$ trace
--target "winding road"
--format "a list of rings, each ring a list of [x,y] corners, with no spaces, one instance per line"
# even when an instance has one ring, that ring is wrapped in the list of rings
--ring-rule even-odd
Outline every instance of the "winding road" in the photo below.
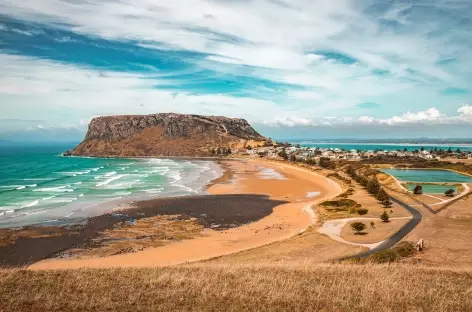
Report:
[[[391,196],[392,201],[402,206],[412,214],[412,217],[408,223],[407,223],[401,228],[393,235],[387,239],[377,246],[367,251],[351,256],[341,259],[342,260],[350,259],[355,258],[364,258],[369,256],[373,254],[393,247],[399,242],[419,224],[422,219],[422,215],[419,211],[407,204]]]

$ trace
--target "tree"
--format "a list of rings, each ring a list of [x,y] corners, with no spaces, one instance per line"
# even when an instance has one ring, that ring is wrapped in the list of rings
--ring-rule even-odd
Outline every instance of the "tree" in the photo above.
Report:
[[[380,217],[383,222],[389,222],[389,216],[387,212],[385,210],[381,215]]]
[[[415,195],[419,195],[423,194],[422,187],[421,185],[416,185],[414,189],[413,188],[413,192]]]
[[[392,204],[393,204],[389,198],[387,199],[383,201],[382,202],[382,206],[383,204],[384,208],[390,208]]]
[[[454,189],[450,189],[446,191],[445,190],[445,195],[450,197],[454,196],[455,191]]]
[[[368,192],[374,195],[378,194],[379,191],[381,187],[379,182],[374,178],[374,179],[369,180],[369,182],[367,184],[367,188]]]
[[[376,197],[379,201],[383,202],[383,201],[391,199],[390,198],[388,194],[387,194],[383,188],[380,188],[380,189],[377,194]]]
[[[354,222],[350,225],[353,230],[356,231],[356,234],[361,234],[359,233],[368,227],[364,224],[365,223],[360,222]]]

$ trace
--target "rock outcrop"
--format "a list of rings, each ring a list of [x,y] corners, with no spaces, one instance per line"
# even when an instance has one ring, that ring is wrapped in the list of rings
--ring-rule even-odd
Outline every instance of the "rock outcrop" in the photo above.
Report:
[[[84,140],[72,151],[72,155],[83,156],[208,156],[214,156],[220,151],[245,145],[247,141],[260,142],[268,140],[253,129],[245,119],[212,116],[188,115],[169,113],[143,115],[109,116],[95,118],[90,122],[87,134]]]

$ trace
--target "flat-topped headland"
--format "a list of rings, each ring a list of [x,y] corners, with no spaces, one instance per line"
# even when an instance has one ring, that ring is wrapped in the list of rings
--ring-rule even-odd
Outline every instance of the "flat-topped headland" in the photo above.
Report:
[[[151,156],[215,156],[229,154],[231,150],[246,146],[250,142],[262,142],[268,140],[252,128],[248,122],[244,119],[215,116],[190,115],[170,113],[160,113],[149,115],[131,115],[98,117],[91,120],[85,139],[67,155],[82,156],[124,157]]]

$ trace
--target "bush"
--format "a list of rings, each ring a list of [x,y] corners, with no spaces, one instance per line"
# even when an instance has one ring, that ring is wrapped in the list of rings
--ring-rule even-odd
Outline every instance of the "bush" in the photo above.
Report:
[[[360,215],[364,215],[368,213],[368,209],[364,208],[359,208],[358,210],[357,208],[357,213]]]
[[[385,210],[381,215],[380,217],[383,222],[389,222],[389,216],[387,212]]]
[[[386,263],[395,261],[398,257],[398,255],[396,251],[390,249],[386,249],[388,250],[381,251],[370,256],[369,255],[369,259],[371,262],[378,263]]]
[[[359,205],[356,201],[349,199],[341,198],[343,199],[325,201],[319,205],[324,206],[344,207],[347,208],[352,206],[356,206]]]
[[[402,241],[394,247],[392,249],[401,257],[408,257],[413,255],[415,250],[415,247],[413,243],[406,241]]]

